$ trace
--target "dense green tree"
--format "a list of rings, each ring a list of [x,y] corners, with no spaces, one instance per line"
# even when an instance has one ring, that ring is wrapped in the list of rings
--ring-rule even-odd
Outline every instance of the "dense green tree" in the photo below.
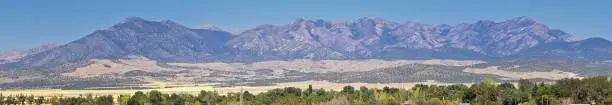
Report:
[[[83,102],[80,102],[81,104],[86,105],[94,105],[95,103],[95,99],[93,95],[92,94],[87,94],[85,97],[85,98],[80,97],[80,98],[76,100],[79,100]]]
[[[497,86],[495,82],[491,80],[486,80],[479,84],[474,84],[470,87],[468,92],[466,95],[468,100],[471,100],[472,103],[485,104],[491,104],[498,103],[499,92]]]
[[[515,90],[516,88],[512,83],[506,82],[501,84],[497,87],[503,90],[504,89],[508,89]]]
[[[308,97],[311,100],[316,102],[320,102],[329,101],[332,97],[332,95],[324,89],[320,88],[322,89],[318,89],[314,90],[316,92],[314,92],[315,94]]]
[[[389,94],[385,92],[375,92],[374,94],[374,98],[378,104],[385,105],[400,105],[398,104],[402,103],[400,99],[399,101],[398,98],[393,96],[392,94]]]
[[[564,78],[566,79],[557,80],[555,85],[559,88],[556,88],[560,91],[557,94],[557,96],[565,98],[569,98],[574,95],[576,95],[575,93],[577,92],[581,85],[582,84],[580,79],[572,78]]]
[[[531,90],[534,86],[534,85],[531,81],[524,79],[520,79],[518,82],[519,90],[522,92],[530,92]]]
[[[49,104],[55,105],[59,105],[58,100],[59,102],[59,98],[56,96],[54,96],[49,99]]]
[[[96,104],[90,102],[93,101],[93,98],[92,100],[88,100],[90,99],[86,97],[70,97],[68,98],[60,98],[57,103],[53,103],[56,105],[94,105]]]
[[[288,95],[301,96],[301,92],[302,93],[300,88],[292,87],[287,87],[284,89],[285,93],[284,94]]]
[[[171,99],[173,104],[176,105],[184,105],[185,104],[184,100],[185,101],[184,99],[180,99],[182,98],[177,94],[174,93],[170,95],[170,99]]]
[[[291,95],[283,97],[282,97],[272,103],[272,105],[299,105],[303,104],[303,100],[297,96]]]
[[[582,81],[583,85],[580,85],[583,87],[578,88],[584,90],[583,92],[585,92],[587,96],[585,101],[586,101],[599,104],[607,97],[605,96],[608,89],[612,88],[612,82],[610,82],[610,78],[609,77],[605,77],[602,76],[598,77],[584,78]]]
[[[1,93],[0,96],[0,105],[5,105],[5,98]]]
[[[218,93],[214,91],[210,92],[211,91],[204,91],[204,90],[200,92],[196,98],[196,100],[200,103],[204,105],[211,105],[218,104],[219,100],[218,102],[219,98]]]
[[[8,105],[17,105],[18,103],[18,101],[16,101],[15,97],[11,96],[7,96],[9,97],[6,97],[5,103]]]
[[[113,105],[113,97],[110,95],[106,95],[108,96],[101,96],[96,98],[95,101],[95,105]]]
[[[388,87],[387,86],[383,87],[383,92],[388,93],[392,92],[390,91],[392,90]],[[416,87],[419,88],[421,87]]]
[[[148,94],[148,99],[150,104],[151,103],[153,105],[162,105],[162,102],[165,101],[163,94],[160,91],[154,90],[152,92],[151,90]]]
[[[355,92],[355,91],[354,87],[350,86],[344,86],[341,92],[344,93],[351,94]]]
[[[417,105],[451,105],[451,103],[441,100],[437,98],[431,98],[427,100],[417,101],[416,103],[412,103],[412,104]]]
[[[461,84],[457,84],[455,85],[451,85],[447,87],[447,89],[449,92],[447,97],[452,100],[457,101],[462,101],[462,99],[465,95],[469,88],[465,85]]]
[[[521,98],[522,98],[519,90],[511,88],[506,87],[502,88],[501,88],[502,86],[500,85],[500,92],[501,100],[504,105],[516,105],[522,102]]]
[[[128,105],[128,100],[129,102],[130,96],[128,95],[119,95],[117,100],[119,104],[120,105]]]
[[[359,90],[359,91],[364,93],[368,91],[368,88],[364,86],[361,86]]]
[[[197,101],[196,100],[196,98],[188,94],[172,94],[171,96],[170,94],[170,99],[171,99],[173,104],[176,105],[195,105],[196,103],[197,102],[200,103]]]
[[[34,104],[35,98],[33,95],[29,95],[31,96],[26,97],[26,100],[27,104],[31,104],[30,105]]]
[[[252,94],[248,91],[247,91],[243,92],[242,96],[243,94],[243,99],[247,101],[253,101],[255,99],[255,95]]]
[[[26,105],[25,104],[27,97],[24,95],[18,95],[17,98],[18,103],[22,105]]]
[[[128,101],[128,105],[148,105],[149,103],[148,104],[148,99],[146,95],[143,92],[139,91],[135,93]]]
[[[45,103],[45,97],[41,96],[40,96],[36,98],[34,103],[36,104],[34,105],[41,105]]]
[[[308,96],[313,93],[313,89],[312,85],[309,84],[307,89],[306,92],[307,97]]]

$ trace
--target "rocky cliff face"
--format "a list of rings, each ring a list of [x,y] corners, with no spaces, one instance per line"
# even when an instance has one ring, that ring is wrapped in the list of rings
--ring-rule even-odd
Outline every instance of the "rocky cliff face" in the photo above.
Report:
[[[284,25],[264,25],[254,29],[248,30],[229,41],[227,45],[237,49],[257,55],[269,55],[290,56],[300,58],[347,59],[348,58],[374,58],[384,56],[379,54],[387,52],[419,50],[421,51],[432,52],[455,50],[471,55],[477,54],[483,56],[497,58],[512,55],[540,44],[575,41],[574,36],[556,29],[550,29],[546,26],[531,19],[526,17],[519,17],[514,19],[501,22],[485,21],[480,21],[470,24],[444,25],[435,25],[423,24],[411,22],[401,23],[375,18],[362,18],[355,21],[341,22],[336,22],[321,20],[309,20],[299,19],[290,24]],[[424,57],[429,56],[436,56],[434,55],[424,55]],[[411,55],[407,51],[405,55]]]
[[[83,38],[41,53],[28,56],[15,64],[20,67],[27,66],[31,66],[36,67],[40,66],[55,65],[92,59],[107,59],[120,58],[130,56],[142,56],[157,60],[177,62],[186,61],[196,61],[206,57],[211,56],[217,53],[222,53],[219,48],[229,37],[229,33],[223,32],[205,30],[191,29],[175,23],[171,21],[149,21],[139,18],[133,17],[104,30],[98,30]]]
[[[431,25],[412,22],[403,23],[368,17],[350,21],[336,21],[296,19],[293,23],[282,25],[262,25],[234,35],[219,30],[207,29],[191,29],[170,21],[149,21],[139,18],[131,17],[105,30],[98,30],[83,38],[44,52],[29,55],[17,62],[3,67],[33,67],[50,66],[92,59],[113,59],[131,56],[143,56],[155,60],[167,62],[247,61],[268,60],[305,59],[478,59],[482,60],[501,59],[509,59],[540,57],[603,59],[612,58],[607,55],[612,54],[609,41],[602,39],[577,40],[574,36],[557,29],[550,29],[545,25],[526,17],[520,17],[500,22],[488,21],[484,20],[473,23]],[[551,52],[557,52],[555,56],[541,55],[544,53],[548,54]]]

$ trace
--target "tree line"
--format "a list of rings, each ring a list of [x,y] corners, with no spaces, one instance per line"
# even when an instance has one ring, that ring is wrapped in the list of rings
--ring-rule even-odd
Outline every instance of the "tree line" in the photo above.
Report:
[[[612,79],[604,76],[581,79],[568,78],[559,80],[553,83],[537,83],[526,80],[518,80],[518,84],[506,83],[497,83],[491,80],[487,80],[470,86],[459,84],[442,86],[434,85],[417,85],[409,89],[385,87],[381,89],[362,87],[345,86],[342,90],[337,91],[322,89],[316,89],[310,85],[308,88],[302,89],[303,88],[290,87],[275,89],[257,94],[252,94],[247,91],[234,93],[220,94],[214,91],[202,91],[198,94],[194,95],[185,93],[175,93],[167,94],[155,90],[147,92],[143,92],[139,91],[131,95],[119,95],[118,97],[108,96],[95,96],[89,95],[77,97],[40,97],[20,95],[16,96],[4,96],[0,95],[0,105],[39,105],[43,104],[58,105],[111,105],[115,104],[122,105],[401,105],[405,104],[416,105],[456,105],[460,103],[470,103],[476,105],[564,105],[573,103],[603,105],[612,105]]]

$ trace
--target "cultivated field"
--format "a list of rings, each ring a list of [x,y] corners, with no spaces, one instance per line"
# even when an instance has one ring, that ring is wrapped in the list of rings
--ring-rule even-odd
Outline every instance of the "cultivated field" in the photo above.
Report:
[[[107,95],[111,95],[115,96],[123,94],[132,94],[138,91],[145,91],[158,90],[165,93],[179,93],[198,94],[201,90],[212,91],[216,91],[222,94],[233,92],[248,91],[255,94],[278,88],[293,87],[303,88],[304,89],[311,85],[315,88],[321,88],[329,90],[341,90],[345,86],[349,85],[355,87],[359,87],[364,86],[370,88],[377,88],[381,89],[385,87],[406,88],[410,88],[418,84],[433,85],[451,85],[451,83],[442,83],[434,81],[419,82],[407,83],[387,83],[383,84],[375,83],[336,83],[325,81],[303,81],[301,82],[296,82],[280,83],[275,85],[269,86],[236,86],[224,87],[214,86],[217,84],[201,84],[179,83],[164,83],[160,82],[149,84],[139,86],[142,87],[152,88],[150,89],[131,89],[128,87],[95,87],[79,90],[46,89],[39,89],[17,90],[4,90],[0,91],[1,94],[6,96],[9,95],[23,95],[46,96],[51,96],[74,97],[90,94],[96,96]],[[471,83],[466,83],[464,84],[468,85]],[[114,88],[122,88],[120,89],[112,89]]]

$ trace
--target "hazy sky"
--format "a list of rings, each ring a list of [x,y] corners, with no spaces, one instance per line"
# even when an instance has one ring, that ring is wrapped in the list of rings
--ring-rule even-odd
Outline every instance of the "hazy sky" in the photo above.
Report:
[[[272,0],[0,0],[0,50],[19,49],[25,49],[39,45],[53,42],[60,43],[68,43],[99,29],[104,29],[128,17],[133,16],[141,17],[148,20],[159,20],[168,19],[195,29],[199,24],[215,24],[224,28],[250,28],[262,24],[284,24],[292,22],[295,18],[337,20],[354,20],[361,17],[376,17],[403,22],[407,20],[431,24],[455,24],[464,22],[471,23],[480,20],[492,20],[499,21],[521,16],[527,16],[547,25],[552,28],[557,28],[576,35],[582,38],[599,36],[612,39],[612,0],[273,0]]]

